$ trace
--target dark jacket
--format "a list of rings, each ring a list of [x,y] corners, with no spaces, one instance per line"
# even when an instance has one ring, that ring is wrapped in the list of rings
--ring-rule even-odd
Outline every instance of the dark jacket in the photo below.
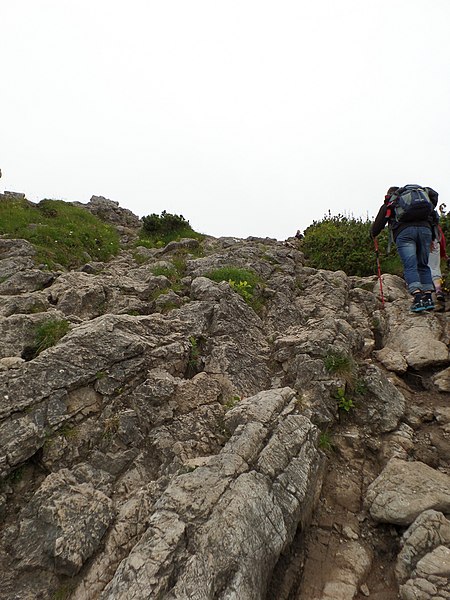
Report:
[[[437,225],[439,218],[436,211],[434,211],[431,217],[426,220],[417,221],[399,222],[395,221],[390,213],[391,211],[389,204],[391,200],[391,196],[386,196],[384,203],[380,208],[378,213],[371,227],[371,235],[373,238],[377,237],[388,223],[392,224],[392,233],[394,241],[400,232],[406,228],[412,226],[420,226],[429,227],[433,233],[433,239],[435,238],[434,225]],[[431,188],[427,187],[422,187],[427,193],[434,206],[436,206],[438,201],[438,193]]]

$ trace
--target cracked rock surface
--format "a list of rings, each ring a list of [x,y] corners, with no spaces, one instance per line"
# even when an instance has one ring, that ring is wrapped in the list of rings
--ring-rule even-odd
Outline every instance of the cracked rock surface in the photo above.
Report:
[[[125,240],[134,240],[140,219],[103,198],[94,196],[88,208],[119,228],[124,242],[120,254],[108,263],[88,263],[75,272],[45,272],[35,266],[33,248],[25,241],[0,238],[0,574],[0,599],[13,600],[68,598],[76,600],[195,600],[400,600],[450,598],[450,494],[449,313],[410,315],[404,283],[396,276],[385,276],[386,308],[381,310],[376,277],[362,279],[307,267],[296,240],[212,238],[174,242],[162,249],[131,248]],[[223,266],[251,269],[259,276],[258,306],[249,304],[228,282],[215,283],[206,275]],[[36,325],[49,319],[67,320],[68,332],[51,348],[32,355]],[[184,265],[176,285],[159,271],[179,265],[181,255]],[[336,357],[347,357],[346,369],[335,369]]]

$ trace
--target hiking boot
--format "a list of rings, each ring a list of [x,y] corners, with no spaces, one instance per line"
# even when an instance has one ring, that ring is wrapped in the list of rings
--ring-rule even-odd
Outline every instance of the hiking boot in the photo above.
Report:
[[[433,310],[435,307],[432,297],[431,293],[429,292],[428,292],[423,294],[422,299],[423,310]]]
[[[424,305],[423,302],[423,298],[422,293],[415,293],[413,297],[413,302],[410,308],[411,312],[420,312],[426,310]]]

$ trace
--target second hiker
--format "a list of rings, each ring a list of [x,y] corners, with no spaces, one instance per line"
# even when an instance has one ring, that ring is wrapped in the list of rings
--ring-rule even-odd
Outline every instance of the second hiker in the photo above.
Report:
[[[430,187],[423,187],[416,185],[408,185],[401,188],[395,186],[390,188],[371,228],[371,234],[375,239],[388,223],[404,269],[404,276],[408,289],[414,300],[410,308],[414,313],[435,308],[431,294],[434,290],[431,271],[428,265],[430,249],[432,241],[436,236],[435,232],[439,217],[435,210],[438,200],[438,193]]]

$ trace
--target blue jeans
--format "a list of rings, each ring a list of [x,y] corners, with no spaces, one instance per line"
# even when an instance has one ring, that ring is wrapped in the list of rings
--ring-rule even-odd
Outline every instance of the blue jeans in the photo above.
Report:
[[[395,241],[399,255],[403,264],[404,270],[404,276],[409,292],[412,293],[417,290],[426,291],[432,291],[434,288],[432,280],[431,271],[428,265],[429,256],[432,239],[432,233],[430,227],[411,225],[402,230],[397,236]]]

